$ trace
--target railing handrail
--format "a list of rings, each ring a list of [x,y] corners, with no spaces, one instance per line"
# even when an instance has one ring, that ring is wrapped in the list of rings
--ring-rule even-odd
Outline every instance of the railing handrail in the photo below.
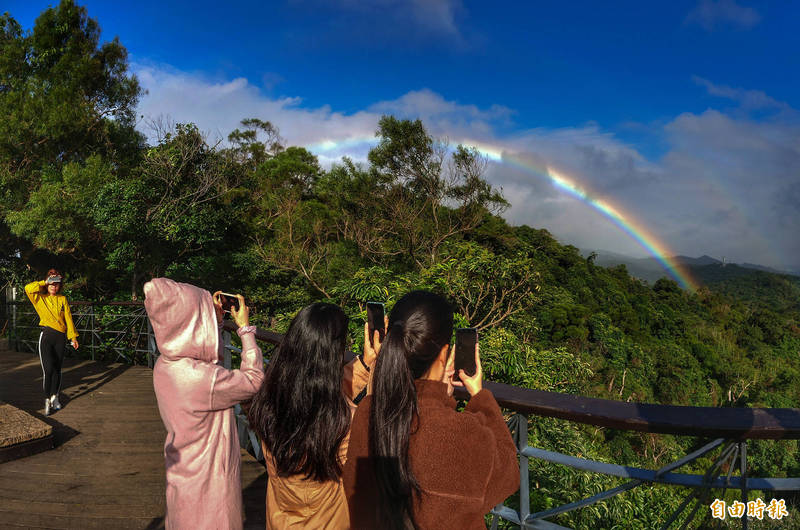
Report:
[[[87,306],[96,305],[109,306],[140,307],[144,305],[142,301],[100,301],[102,302],[94,301],[69,301],[69,306]],[[10,305],[23,305],[30,304],[30,302],[26,300],[18,300],[14,301],[7,301],[6,303]]]
[[[522,388],[501,383],[486,381],[485,386],[490,389],[501,406],[521,413],[552,417],[609,428],[654,433],[729,439],[800,439],[800,408],[707,407],[667,405],[619,401]]]

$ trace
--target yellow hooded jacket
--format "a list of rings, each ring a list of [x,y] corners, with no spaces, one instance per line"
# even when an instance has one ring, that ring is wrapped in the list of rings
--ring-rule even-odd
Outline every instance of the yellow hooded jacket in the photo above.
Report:
[[[54,295],[47,293],[42,293],[42,287],[46,286],[46,280],[32,282],[26,285],[25,290],[26,294],[31,301],[36,311],[40,318],[39,325],[46,326],[66,334],[69,340],[75,339],[78,335],[75,329],[70,309],[66,297],[60,294]]]

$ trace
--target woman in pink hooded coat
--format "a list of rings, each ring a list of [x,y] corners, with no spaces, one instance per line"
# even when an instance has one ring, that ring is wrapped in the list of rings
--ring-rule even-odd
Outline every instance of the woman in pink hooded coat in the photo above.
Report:
[[[167,431],[165,444],[167,513],[165,525],[169,529],[242,529],[242,500],[240,470],[240,448],[235,420],[232,408],[234,404],[250,399],[260,387],[263,377],[262,353],[255,343],[254,327],[249,326],[249,312],[240,296],[240,312],[231,311],[239,328],[243,350],[240,370],[228,370],[220,366],[222,346],[219,327],[221,308],[215,305],[208,291],[164,278],[156,278],[145,284],[145,306],[153,328],[160,355],[154,369],[154,386],[160,414]]]

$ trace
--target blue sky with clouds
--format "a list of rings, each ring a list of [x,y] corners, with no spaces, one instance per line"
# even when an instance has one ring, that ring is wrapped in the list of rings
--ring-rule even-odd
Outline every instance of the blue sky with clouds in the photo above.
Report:
[[[288,142],[305,145],[353,140],[336,149],[317,151],[325,164],[345,154],[362,159],[368,147],[357,142],[372,135],[382,113],[422,118],[433,133],[455,140],[479,142],[556,167],[648,229],[676,253],[713,256],[800,270],[800,113],[800,30],[800,4],[792,2],[746,2],[742,0],[698,0],[667,2],[469,2],[458,0],[289,0],[278,2],[170,2],[89,0],[83,3],[102,26],[104,40],[118,36],[129,51],[132,68],[148,92],[139,105],[144,131],[148,120],[164,115],[175,121],[195,121],[211,136],[223,137],[244,117],[257,117],[275,122]],[[581,246],[644,255],[636,243],[594,210],[557,190],[546,178],[492,162],[487,175],[510,199],[509,221],[547,228],[563,241]],[[29,29],[48,2],[11,0],[2,7]]]

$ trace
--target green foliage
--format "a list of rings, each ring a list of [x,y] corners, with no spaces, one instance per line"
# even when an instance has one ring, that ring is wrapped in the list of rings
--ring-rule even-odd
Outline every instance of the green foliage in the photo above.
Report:
[[[0,178],[0,276],[20,287],[55,264],[68,270],[72,298],[117,299],[136,297],[147,279],[161,274],[209,288],[244,293],[256,324],[283,332],[299,309],[318,299],[341,304],[349,316],[354,350],[362,346],[365,301],[384,301],[390,309],[405,292],[422,288],[437,291],[454,303],[456,326],[478,326],[485,373],[493,380],[535,389],[621,400],[691,405],[795,407],[800,399],[800,278],[734,267],[709,266],[698,272],[706,285],[695,293],[683,291],[673,280],[661,279],[651,287],[631,277],[624,266],[605,268],[555,240],[547,230],[510,225],[499,215],[508,203],[484,177],[487,161],[474,149],[457,145],[453,150],[427,132],[422,122],[384,116],[375,131],[379,141],[362,165],[345,158],[327,170],[304,148],[285,145],[275,124],[259,118],[246,119],[229,137],[229,146],[209,145],[193,123],[161,129],[156,145],[147,145],[133,127],[135,106],[141,90],[127,70],[127,53],[119,42],[99,43],[100,28],[83,7],[68,0],[45,11],[27,33],[8,13],[0,18]],[[611,462],[656,468],[696,448],[695,440],[600,429],[546,418],[533,418],[529,443],[544,449]],[[577,528],[653,528],[663,523],[685,493],[674,488],[640,487],[621,496],[556,518],[556,522]],[[531,460],[531,505],[534,511],[556,506],[618,485],[618,481]],[[796,443],[753,443],[748,465],[759,473],[799,475]]]
[[[23,262],[37,263],[37,251],[44,249],[51,254],[50,263],[88,263],[78,275],[88,274],[100,268],[90,264],[104,253],[88,213],[101,182],[112,170],[123,174],[135,163],[143,143],[141,135],[135,131],[135,108],[141,91],[136,78],[128,73],[126,49],[116,40],[100,44],[100,28],[84,9],[70,0],[64,0],[56,7],[46,9],[37,19],[33,30],[26,31],[7,13],[0,17],[0,125],[0,227],[0,233],[13,232],[6,241],[13,240],[12,256],[18,251]],[[49,264],[36,264],[47,270]]]
[[[99,45],[100,29],[96,21],[88,17],[86,9],[75,5],[71,0],[64,0],[58,7],[46,9],[38,18],[32,31],[24,32],[16,21],[7,14],[0,17],[0,113],[5,118],[0,123],[0,182],[3,192],[2,208],[14,211],[23,208],[27,201],[29,192],[37,190],[43,173],[59,174],[62,166],[71,162],[81,162],[93,154],[115,157],[116,162],[125,161],[141,142],[141,137],[133,130],[135,108],[140,92],[137,80],[127,73],[127,52],[117,40]]]
[[[101,188],[104,182],[112,178],[110,166],[99,156],[93,155],[83,163],[73,162],[63,166],[60,175],[44,176],[41,186],[30,194],[25,210],[10,212],[6,217],[11,228],[17,235],[30,239],[36,246],[50,250],[55,253],[72,252],[91,246],[94,235],[91,220],[86,214],[91,212],[97,190]]]

